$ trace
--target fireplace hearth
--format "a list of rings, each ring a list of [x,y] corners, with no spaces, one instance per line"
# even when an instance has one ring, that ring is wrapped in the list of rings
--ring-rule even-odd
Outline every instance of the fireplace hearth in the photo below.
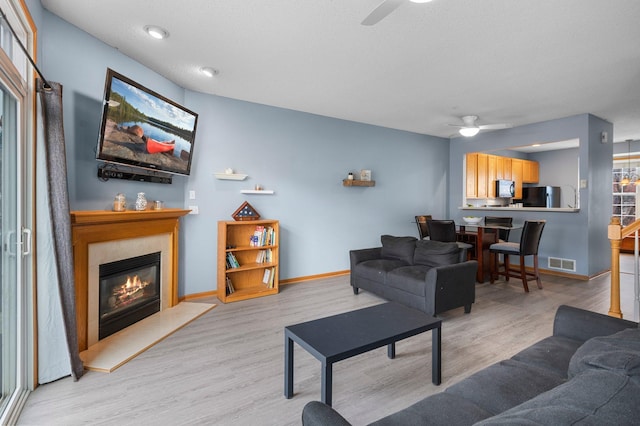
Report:
[[[157,252],[115,261],[99,265],[99,319],[98,338],[103,339],[161,310],[161,252]]]

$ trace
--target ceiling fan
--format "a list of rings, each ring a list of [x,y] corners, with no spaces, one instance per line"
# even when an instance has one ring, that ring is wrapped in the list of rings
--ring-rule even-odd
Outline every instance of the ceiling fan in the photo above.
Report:
[[[513,127],[513,125],[509,123],[493,124],[478,125],[475,120],[478,120],[478,116],[474,115],[470,115],[461,117],[463,124],[449,124],[449,126],[458,127],[460,134],[466,137],[470,137],[474,136],[481,130],[489,130],[504,129]]]
[[[410,1],[414,3],[427,3],[433,0],[384,0],[360,23],[366,26],[370,26],[374,25],[391,13],[397,8],[404,3]]]

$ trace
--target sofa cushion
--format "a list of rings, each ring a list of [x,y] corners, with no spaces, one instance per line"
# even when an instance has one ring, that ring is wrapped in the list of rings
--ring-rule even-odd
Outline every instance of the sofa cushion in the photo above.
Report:
[[[387,273],[397,268],[408,265],[405,261],[394,259],[375,259],[361,262],[357,264],[352,272],[358,277],[360,277],[384,284],[385,282]]]
[[[569,366],[568,373],[570,378],[586,370],[593,369],[602,369],[625,375],[632,375],[636,376],[640,375],[640,329],[636,328],[630,328],[611,335],[595,337],[587,341],[579,348],[571,359]]]
[[[388,235],[381,235],[382,249],[382,257],[386,259],[395,259],[404,261],[408,265],[412,264],[415,250],[415,244],[418,238],[407,236],[399,237]]]
[[[447,388],[445,392],[455,394],[474,403],[483,409],[495,415],[522,403],[563,383],[565,379],[561,376],[550,371],[518,361],[509,359],[492,365]]]
[[[457,243],[453,242],[444,242],[428,240],[418,240],[416,244],[415,252],[413,256],[413,263],[426,266],[433,267],[458,263],[460,250]]]
[[[638,376],[632,377],[616,374],[606,370],[587,370],[565,383],[522,404],[496,416],[477,423],[482,426],[495,425],[600,425],[637,425],[640,418],[640,404],[638,404],[638,395],[640,395],[640,382]]]
[[[396,288],[425,298],[426,284],[425,279],[427,271],[432,268],[426,266],[418,265],[400,267],[388,272],[385,283],[390,287]]]
[[[452,394],[439,393],[428,397],[400,411],[390,415],[370,424],[370,426],[427,425],[433,426],[470,425],[476,422],[491,416],[492,415],[471,402]]]
[[[512,357],[512,359],[553,371],[553,372],[566,378],[570,361],[575,352],[584,342],[560,336],[550,336],[521,351]]]

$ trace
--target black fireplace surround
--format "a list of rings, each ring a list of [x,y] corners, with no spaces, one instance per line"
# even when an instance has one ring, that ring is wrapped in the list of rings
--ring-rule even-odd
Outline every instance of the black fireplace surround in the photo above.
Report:
[[[160,269],[161,253],[157,252],[99,265],[99,339],[103,339],[155,313],[160,311]]]

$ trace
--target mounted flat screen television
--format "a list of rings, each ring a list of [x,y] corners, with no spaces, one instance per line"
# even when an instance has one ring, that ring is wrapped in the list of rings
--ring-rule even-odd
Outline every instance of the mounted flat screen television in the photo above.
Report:
[[[189,175],[192,161],[198,115],[182,106],[108,68],[105,83],[103,111],[96,158],[101,161],[180,175]]]

